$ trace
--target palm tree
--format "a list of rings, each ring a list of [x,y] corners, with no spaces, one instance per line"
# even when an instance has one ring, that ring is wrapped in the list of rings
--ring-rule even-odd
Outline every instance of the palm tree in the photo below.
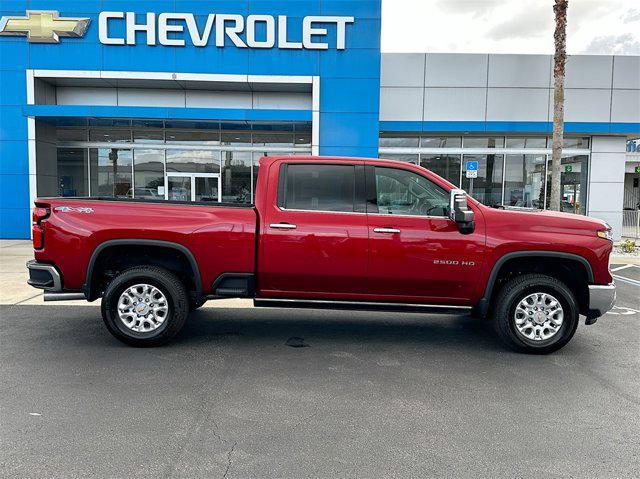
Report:
[[[553,108],[554,112],[553,121],[553,129],[551,175],[551,189],[549,209],[559,211],[560,209],[560,189],[561,183],[560,178],[561,158],[563,142],[564,124],[564,86],[566,55],[566,32],[568,0],[556,0],[554,5],[555,23],[554,42],[555,46],[554,63],[554,95]]]

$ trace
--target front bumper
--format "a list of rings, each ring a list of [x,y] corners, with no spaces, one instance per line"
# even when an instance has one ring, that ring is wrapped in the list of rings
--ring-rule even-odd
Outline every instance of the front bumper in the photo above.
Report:
[[[589,293],[589,310],[587,316],[587,322],[591,321],[590,325],[598,318],[613,308],[616,298],[616,288],[615,283],[604,285],[588,285]]]

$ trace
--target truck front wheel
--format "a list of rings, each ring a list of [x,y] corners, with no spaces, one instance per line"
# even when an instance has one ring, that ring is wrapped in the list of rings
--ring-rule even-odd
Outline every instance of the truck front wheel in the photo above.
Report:
[[[572,291],[562,282],[550,276],[539,274],[527,274],[512,279],[505,283],[497,295],[494,320],[494,326],[500,338],[510,347],[519,352],[538,354],[546,354],[558,350],[568,343],[575,333],[579,319],[579,311],[576,299]]]
[[[103,296],[101,306],[103,321],[110,332],[119,340],[131,346],[142,347],[158,346],[169,341],[182,329],[189,312],[189,300],[184,285],[173,273],[161,268],[148,266],[149,267],[135,267],[124,271],[115,277],[108,286]]]

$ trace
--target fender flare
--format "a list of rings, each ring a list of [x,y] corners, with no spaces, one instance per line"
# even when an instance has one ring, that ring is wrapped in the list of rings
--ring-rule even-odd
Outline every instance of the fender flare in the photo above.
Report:
[[[96,299],[94,292],[91,285],[93,271],[96,262],[101,252],[107,248],[114,246],[124,246],[128,245],[135,246],[155,246],[173,249],[178,251],[184,254],[189,262],[195,274],[194,280],[196,288],[195,294],[199,297],[203,296],[202,281],[198,265],[192,252],[185,246],[181,244],[169,241],[146,239],[116,239],[105,241],[99,244],[94,250],[87,266],[85,283],[82,289],[89,301]]]
[[[587,274],[588,281],[592,284],[594,280],[593,270],[588,260],[582,256],[576,254],[554,251],[544,251],[529,250],[525,251],[518,251],[507,253],[500,257],[493,266],[487,282],[483,296],[478,303],[477,310],[481,317],[485,317],[488,311],[492,294],[498,274],[502,266],[508,261],[515,258],[528,257],[546,257],[566,259],[576,261],[584,266]]]

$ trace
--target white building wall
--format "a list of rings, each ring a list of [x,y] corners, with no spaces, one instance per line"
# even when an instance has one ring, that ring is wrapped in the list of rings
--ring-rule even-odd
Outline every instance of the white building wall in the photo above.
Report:
[[[150,106],[200,108],[289,109],[310,110],[312,106],[312,96],[310,92],[256,91],[179,90],[165,88],[161,89],[145,88],[113,88],[77,86],[70,87],[56,87],[56,105],[97,105],[130,106]]]
[[[587,211],[588,215],[604,220],[612,226],[615,240],[620,240],[622,231],[622,211],[625,175],[626,147],[626,138],[610,136],[593,136],[589,178],[589,187]]]
[[[553,120],[552,102],[553,98],[552,55],[523,55],[383,53],[381,57],[381,98],[380,121],[532,121],[549,122]],[[567,60],[565,88],[565,122],[640,122],[640,56],[572,55]],[[419,102],[423,98],[421,107]]]

